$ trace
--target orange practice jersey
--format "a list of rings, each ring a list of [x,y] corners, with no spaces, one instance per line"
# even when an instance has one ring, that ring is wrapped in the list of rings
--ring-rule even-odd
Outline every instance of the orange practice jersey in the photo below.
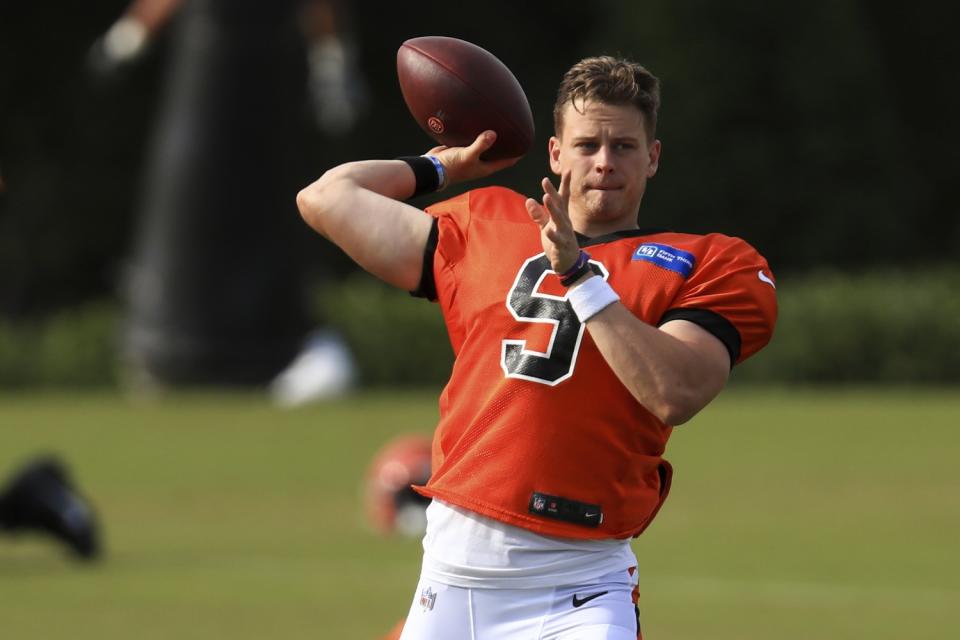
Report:
[[[538,228],[524,208],[525,197],[507,189],[494,187],[471,191],[427,209],[436,219],[425,269],[432,263],[419,293],[439,301],[456,357],[451,377],[440,398],[440,419],[433,443],[431,480],[418,491],[494,519],[546,535],[577,538],[624,538],[639,534],[652,520],[668,491],[671,469],[662,457],[671,429],[640,405],[614,374],[565,299],[565,292],[543,252]],[[636,230],[581,241],[596,272],[606,278],[628,310],[653,327],[673,319],[686,319],[702,326],[725,343],[734,364],[750,356],[769,342],[776,316],[775,288],[767,261],[742,240],[717,234],[701,235]]]

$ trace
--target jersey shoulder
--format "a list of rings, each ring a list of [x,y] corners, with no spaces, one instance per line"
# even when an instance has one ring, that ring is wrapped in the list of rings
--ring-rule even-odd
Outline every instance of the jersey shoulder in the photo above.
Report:
[[[434,204],[426,208],[427,212],[434,216],[449,215],[462,216],[466,215],[476,220],[504,220],[530,222],[524,203],[527,197],[509,188],[498,186],[491,186],[469,190],[451,198]]]
[[[744,239],[719,233],[699,234],[669,231],[665,231],[643,237],[643,241],[660,242],[677,246],[703,257],[731,257],[742,254],[757,255],[758,251]]]
[[[761,349],[771,339],[778,312],[775,279],[767,261],[754,247],[741,238],[714,233],[705,235],[683,234],[664,234],[660,237],[667,244],[690,254],[695,264],[680,288],[674,301],[674,312],[680,309],[698,309],[710,311],[723,317],[736,330],[737,338],[735,348],[731,349],[732,362],[741,362]]]

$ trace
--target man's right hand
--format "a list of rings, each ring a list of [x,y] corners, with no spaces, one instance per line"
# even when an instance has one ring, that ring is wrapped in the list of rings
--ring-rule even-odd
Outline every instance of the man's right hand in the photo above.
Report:
[[[517,163],[520,157],[491,161],[482,160],[480,156],[493,145],[496,139],[496,132],[489,130],[479,134],[472,144],[466,147],[458,147],[436,146],[426,154],[437,157],[443,165],[446,175],[447,185],[483,178]]]

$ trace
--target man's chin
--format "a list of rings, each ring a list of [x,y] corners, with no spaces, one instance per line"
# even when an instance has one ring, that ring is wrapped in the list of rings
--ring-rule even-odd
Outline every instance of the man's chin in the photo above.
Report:
[[[591,192],[586,200],[587,205],[586,209],[591,218],[602,219],[608,219],[617,218],[622,214],[623,206],[623,201],[622,194],[618,191],[601,191],[597,190]]]
[[[594,235],[612,230],[635,228],[637,224],[637,208],[632,208],[625,206],[621,198],[592,198],[586,198],[581,202],[582,206],[576,208],[582,213],[583,219],[594,230],[586,235]]]

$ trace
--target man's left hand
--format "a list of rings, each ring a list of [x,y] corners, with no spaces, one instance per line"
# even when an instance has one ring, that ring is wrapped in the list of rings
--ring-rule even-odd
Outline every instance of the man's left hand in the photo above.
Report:
[[[541,202],[529,197],[525,204],[531,219],[540,226],[542,246],[553,270],[560,275],[572,267],[578,259],[580,250],[568,212],[570,173],[566,172],[561,177],[559,191],[547,177],[541,181],[544,192]]]

